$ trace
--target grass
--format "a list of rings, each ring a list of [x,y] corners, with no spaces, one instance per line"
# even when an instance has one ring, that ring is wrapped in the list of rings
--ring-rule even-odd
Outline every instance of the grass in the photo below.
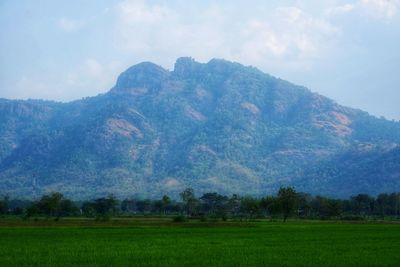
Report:
[[[249,223],[226,222],[210,223],[193,222],[183,223],[174,223],[169,219],[152,218],[140,219],[120,219],[109,222],[96,222],[92,220],[72,219],[64,219],[58,222],[42,220],[36,221],[0,220],[0,266],[192,266],[369,266],[400,266],[400,224],[317,222],[290,221],[286,223],[264,221]]]

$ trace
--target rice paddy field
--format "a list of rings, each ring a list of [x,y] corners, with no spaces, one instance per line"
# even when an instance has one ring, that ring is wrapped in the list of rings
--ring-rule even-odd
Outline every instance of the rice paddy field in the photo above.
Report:
[[[310,221],[289,221],[285,223],[264,221],[250,222],[204,222],[194,221],[183,223],[175,223],[167,218],[137,218],[133,219],[115,219],[109,222],[98,222],[86,219],[63,219],[57,222],[49,220],[28,221],[4,219],[0,219],[0,266],[172,266],[380,266],[400,266],[400,224],[378,223],[365,223]]]

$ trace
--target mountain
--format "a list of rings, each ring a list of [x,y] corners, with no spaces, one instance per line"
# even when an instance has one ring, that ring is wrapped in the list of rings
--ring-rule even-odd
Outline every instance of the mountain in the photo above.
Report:
[[[221,193],[258,194],[272,193],[280,186],[294,185],[300,191],[341,197],[362,192],[375,194],[386,191],[400,191],[400,123],[371,116],[366,112],[342,106],[327,98],[304,88],[266,74],[254,68],[216,58],[203,65],[190,58],[178,58],[172,72],[149,62],[134,65],[120,75],[115,85],[108,93],[67,103],[33,100],[24,101],[0,99],[0,193],[30,198],[49,191],[60,191],[73,198],[84,198],[113,193],[119,196],[160,196],[165,193],[175,195],[186,187],[193,187],[197,192],[216,191]]]

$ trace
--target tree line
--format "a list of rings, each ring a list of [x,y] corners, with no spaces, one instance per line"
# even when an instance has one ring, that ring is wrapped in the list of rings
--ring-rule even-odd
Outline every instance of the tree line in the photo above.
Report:
[[[88,201],[78,202],[70,200],[62,194],[57,192],[45,195],[34,201],[11,199],[6,196],[0,199],[0,214],[20,215],[25,218],[41,216],[58,219],[62,217],[77,216],[93,217],[100,220],[107,220],[114,216],[153,215],[162,216],[179,216],[184,218],[219,219],[225,220],[232,219],[281,218],[284,222],[290,217],[309,219],[335,219],[352,220],[375,219],[400,219],[400,193],[382,193],[375,197],[365,194],[359,194],[346,199],[339,199],[320,196],[313,196],[307,193],[297,192],[293,187],[281,187],[275,196],[258,197],[233,195],[227,196],[214,192],[205,193],[198,197],[192,188],[187,188],[179,194],[179,200],[174,200],[165,195],[158,199],[149,199],[127,198],[120,201],[112,195]]]

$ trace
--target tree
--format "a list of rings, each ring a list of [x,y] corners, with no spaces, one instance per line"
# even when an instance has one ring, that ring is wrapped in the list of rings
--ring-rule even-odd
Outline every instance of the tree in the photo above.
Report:
[[[389,196],[389,203],[392,215],[399,216],[400,216],[400,193],[391,193]]]
[[[0,200],[0,214],[6,214],[8,211],[9,202],[9,198],[8,196],[4,196],[2,200]]]
[[[152,212],[156,212],[160,214],[163,212],[163,204],[162,200],[155,200],[154,202],[153,200],[152,207]]]
[[[256,217],[257,213],[258,215],[260,211],[260,202],[258,199],[251,197],[243,197],[241,200],[241,206],[243,211],[250,216],[250,218]]]
[[[228,205],[228,197],[221,195],[217,193],[213,192],[214,193],[206,193],[201,197],[200,198],[202,204],[202,208],[203,212],[208,213],[210,213],[215,216],[219,216],[223,218],[226,218],[227,209]]]
[[[39,212],[40,212],[37,204],[39,203],[35,202],[34,202],[27,208],[26,213],[26,218],[29,218],[35,215],[39,214]]]
[[[79,211],[78,207],[72,201],[68,199],[62,199],[60,203],[59,211],[58,216],[70,216],[78,213]]]
[[[271,196],[267,196],[267,197],[262,198],[260,204],[263,209],[271,216],[275,215],[280,211],[278,199],[275,197]]]
[[[81,210],[82,209],[83,214],[88,217],[92,217],[96,215],[96,211],[94,206],[94,202],[86,201],[82,204]]]
[[[62,194],[58,192],[54,192],[49,195],[43,195],[37,204],[38,206],[39,212],[44,214],[49,217],[51,217],[55,216],[60,217],[61,215],[60,216],[61,201],[63,200],[63,196]]]
[[[296,205],[297,199],[297,194],[294,188],[290,187],[281,187],[278,192],[278,199],[280,208],[283,215],[283,220],[285,223],[288,217],[294,210]]]
[[[298,193],[297,194],[297,213],[299,217],[309,217],[311,214],[312,209],[311,205],[313,198],[310,194],[301,192],[300,192]]]
[[[136,203],[137,211],[144,214],[147,213],[151,212],[151,204],[152,204],[150,199],[146,199],[142,200],[138,200]]]
[[[195,196],[194,191],[192,188],[187,188],[182,192],[181,191],[180,196],[185,205],[187,215],[193,214],[195,211],[196,206],[198,201],[197,200]]]
[[[165,215],[167,210],[167,209],[170,204],[171,204],[171,200],[169,196],[165,195],[164,195],[161,200],[162,202],[162,208]]]
[[[364,215],[371,214],[372,209],[373,211],[374,198],[370,196],[367,194],[358,194],[358,195],[351,197],[351,199],[353,206],[354,211],[359,215],[366,216]]]
[[[96,199],[93,206],[96,213],[98,217],[98,219],[109,220],[112,215],[113,215],[115,211],[115,207],[117,203],[117,201],[113,195],[111,195],[106,198],[100,198]]]
[[[43,195],[39,201],[38,204],[39,209],[41,213],[43,213],[49,217],[54,215],[57,211],[59,206],[59,202],[60,202],[62,198],[62,194],[58,193],[53,193],[50,195]]]
[[[49,217],[55,217],[58,219],[63,216],[69,216],[78,213],[78,209],[74,203],[70,200],[65,198],[60,192],[55,192],[48,195],[44,195],[39,199],[41,200],[31,203],[26,212],[26,218],[31,216],[40,214]]]
[[[340,215],[342,213],[343,203],[342,201],[335,199],[328,198],[319,196],[317,196],[311,201],[311,205],[314,212],[321,218],[325,218],[336,217]]]
[[[324,204],[324,210],[327,217],[335,217],[340,216],[340,215],[342,211],[341,203],[339,200],[327,198]]]
[[[229,198],[228,203],[229,209],[233,216],[237,216],[240,211],[241,207],[241,201],[240,197],[236,194],[234,194]]]
[[[121,210],[125,212],[136,212],[137,209],[136,206],[137,201],[134,199],[124,199],[121,203]]]
[[[384,220],[385,215],[388,213],[390,213],[390,200],[389,202],[390,197],[389,194],[385,193],[382,193],[381,195],[380,193],[376,199],[376,206],[377,212]]]

